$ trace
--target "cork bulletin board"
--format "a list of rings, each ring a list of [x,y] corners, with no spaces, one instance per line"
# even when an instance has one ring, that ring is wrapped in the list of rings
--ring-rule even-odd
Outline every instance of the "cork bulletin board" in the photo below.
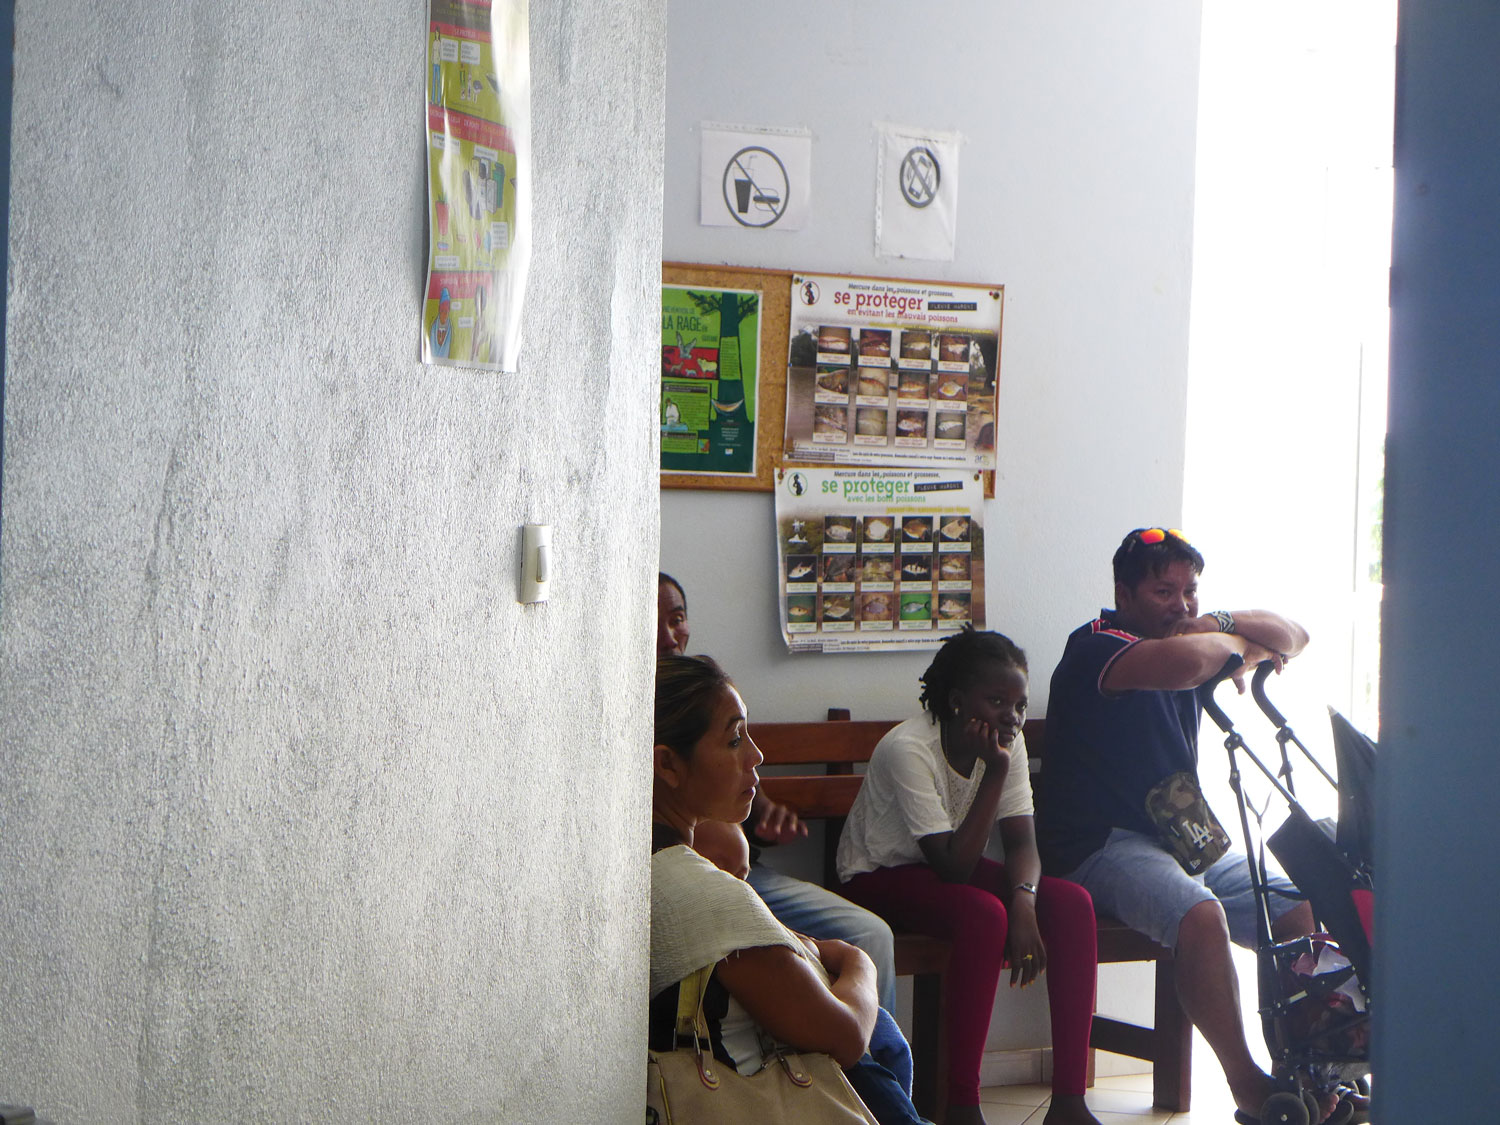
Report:
[[[660,475],[661,488],[772,492],[778,470],[792,466],[827,467],[787,458],[783,450],[786,415],[791,286],[795,271],[668,262],[663,265],[663,285],[757,291],[761,294],[759,358],[755,428],[755,474],[730,475],[665,472]],[[994,472],[975,473],[983,478],[983,496],[991,499],[994,494]]]

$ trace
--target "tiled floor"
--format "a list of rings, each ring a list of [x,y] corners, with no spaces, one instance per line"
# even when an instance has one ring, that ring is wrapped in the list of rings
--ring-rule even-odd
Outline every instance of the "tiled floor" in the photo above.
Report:
[[[1106,1125],[1232,1125],[1234,1104],[1216,1060],[1202,1037],[1195,1036],[1193,1059],[1192,1108],[1190,1112],[1172,1113],[1155,1109],[1151,1103],[1151,1074],[1101,1077],[1086,1095],[1090,1109]],[[988,1125],[1041,1125],[1051,1091],[1045,1085],[987,1087],[981,1091],[981,1102]]]

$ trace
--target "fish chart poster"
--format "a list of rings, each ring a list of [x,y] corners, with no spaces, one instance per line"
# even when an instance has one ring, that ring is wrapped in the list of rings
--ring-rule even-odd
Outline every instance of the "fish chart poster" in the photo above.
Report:
[[[985,628],[983,504],[982,487],[972,471],[798,468],[779,472],[775,493],[781,631],[790,652],[861,652],[932,648],[967,624]]]
[[[794,274],[792,279],[784,454],[790,460],[843,465],[993,469],[1004,287]]]
[[[422,326],[422,362],[512,372],[518,370],[521,316],[530,255],[530,94],[527,2],[516,0],[431,0],[429,9],[426,124],[428,139],[429,257]]]
[[[662,352],[660,415],[661,471],[665,473],[754,476],[756,472],[756,416],[762,300],[760,292],[717,288],[664,286],[662,292]]]

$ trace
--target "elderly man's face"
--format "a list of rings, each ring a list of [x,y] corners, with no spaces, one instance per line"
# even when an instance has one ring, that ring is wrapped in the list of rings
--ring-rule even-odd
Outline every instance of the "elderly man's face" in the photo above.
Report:
[[[658,603],[658,627],[657,656],[684,655],[689,637],[689,629],[684,599],[676,586],[669,582],[660,582],[659,586]]]

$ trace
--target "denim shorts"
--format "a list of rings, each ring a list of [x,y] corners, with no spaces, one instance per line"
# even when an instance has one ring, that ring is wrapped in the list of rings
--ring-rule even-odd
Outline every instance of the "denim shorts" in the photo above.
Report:
[[[1179,923],[1188,911],[1201,902],[1217,899],[1224,908],[1233,942],[1254,949],[1257,939],[1255,918],[1256,906],[1248,862],[1242,853],[1229,851],[1204,873],[1190,876],[1154,837],[1115,827],[1102,847],[1064,878],[1082,885],[1092,896],[1097,914],[1111,915],[1168,948],[1176,947]],[[1272,923],[1297,906],[1299,900],[1273,892],[1267,898]],[[1268,883],[1272,891],[1295,891],[1294,885],[1278,872],[1268,869]]]

